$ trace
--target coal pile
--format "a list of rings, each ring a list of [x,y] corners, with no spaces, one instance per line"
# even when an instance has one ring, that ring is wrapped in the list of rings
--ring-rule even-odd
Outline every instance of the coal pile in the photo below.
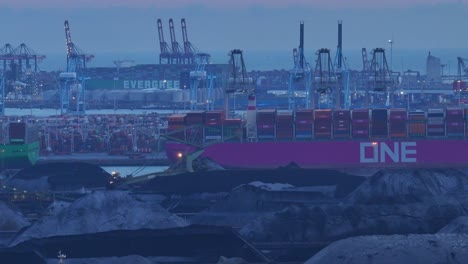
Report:
[[[10,238],[17,232],[23,228],[30,225],[29,221],[19,212],[5,203],[0,201],[0,231],[2,235],[0,238],[0,245],[7,244]]]
[[[74,191],[83,188],[104,188],[108,186],[111,179],[111,175],[100,167],[96,165],[80,162],[53,162],[45,164],[39,164],[23,169],[6,182],[9,186],[24,190],[33,191]]]
[[[285,195],[289,190],[294,188],[282,183],[285,188],[267,190],[253,186],[242,185],[232,190],[226,197],[195,216],[192,220],[200,223],[223,224],[238,227],[241,235],[255,245],[266,245],[268,250],[271,243],[283,246],[281,254],[274,253],[276,261],[304,261],[316,253],[317,249],[340,239],[359,236],[385,235],[432,234],[436,233],[456,218],[466,215],[468,207],[468,198],[466,189],[468,176],[457,170],[437,170],[383,170],[368,178],[345,197],[332,197],[325,195],[319,198]],[[459,220],[454,228],[458,233],[461,228]],[[302,252],[298,253],[297,247],[303,247]],[[289,203],[279,202],[273,201],[289,201]],[[305,251],[309,245],[308,255]]]
[[[9,206],[3,202],[0,202],[0,231],[9,231],[9,232],[13,231],[18,231],[24,227],[30,225],[29,221],[25,219],[23,215]]]
[[[140,256],[126,256],[124,257],[119,257],[97,258],[75,259],[69,259],[67,258],[65,262],[68,264],[130,264],[128,263],[135,264],[153,264],[154,262],[147,258]],[[47,263],[50,264],[56,264],[58,260],[56,259],[49,259]]]
[[[248,263],[265,263],[270,261],[265,256],[250,245],[233,230],[225,227],[201,226],[191,225],[193,226],[159,229],[117,230],[87,234],[56,236],[32,239],[3,250],[4,253],[21,252],[36,252],[43,256],[55,257],[60,250],[67,255],[67,264],[69,259],[88,259],[100,261],[108,261],[112,259],[119,261],[123,259],[142,261],[150,260],[154,263],[216,263],[224,256],[228,258],[224,263],[234,263],[232,258],[242,258]]]
[[[268,213],[280,211],[284,208],[293,205],[301,205],[307,202],[315,202],[330,199],[325,192],[329,190],[324,190],[325,194],[318,188],[297,188],[289,184],[277,183],[264,183],[256,181],[249,184],[244,184],[235,188],[227,195],[205,210],[197,214],[192,218],[192,222],[198,224],[220,225],[224,226],[241,227],[249,223],[254,219]]]
[[[257,181],[267,183],[277,183],[290,184],[296,187],[309,186],[336,186],[336,197],[344,197],[350,193],[365,180],[366,177],[356,176],[332,170],[310,169],[306,169],[286,167],[273,170],[227,170],[202,172],[184,173],[168,177],[164,176],[155,178],[141,186],[134,186],[134,191],[141,192],[145,192],[150,191],[165,194],[179,194],[208,193],[229,192],[235,187]]]

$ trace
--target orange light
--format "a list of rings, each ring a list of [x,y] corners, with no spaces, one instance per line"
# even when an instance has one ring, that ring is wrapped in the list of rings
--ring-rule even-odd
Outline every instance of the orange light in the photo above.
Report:
[[[179,159],[183,157],[183,155],[180,151],[178,154],[177,152],[177,156]]]

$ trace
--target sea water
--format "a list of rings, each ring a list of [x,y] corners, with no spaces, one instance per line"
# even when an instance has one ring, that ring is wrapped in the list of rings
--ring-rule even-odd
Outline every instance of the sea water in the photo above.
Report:
[[[120,176],[123,177],[131,176],[136,177],[148,174],[162,172],[169,168],[166,166],[101,166],[103,169],[109,173],[116,172],[120,173]]]

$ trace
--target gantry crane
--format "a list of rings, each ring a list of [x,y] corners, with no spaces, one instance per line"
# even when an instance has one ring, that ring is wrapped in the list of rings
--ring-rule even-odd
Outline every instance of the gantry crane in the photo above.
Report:
[[[67,19],[64,23],[67,51],[67,72],[77,72],[86,68],[86,63],[91,61],[94,57],[94,55],[88,54],[86,54],[83,52],[72,42],[70,29],[69,24]]]
[[[159,63],[162,64],[196,64],[195,58],[197,54],[201,54],[203,56],[208,53],[203,53],[198,50],[189,40],[187,30],[187,26],[185,18],[181,18],[181,27],[183,42],[181,46],[178,41],[177,43],[174,24],[173,18],[169,19],[170,41],[171,41],[170,45],[165,41],[164,36],[162,23],[161,19],[157,19],[160,48]]]
[[[171,42],[171,64],[179,64],[182,62],[183,52],[181,47],[177,41],[176,39],[174,25],[173,18],[169,19],[170,34]]]
[[[465,61],[468,61],[468,59],[463,58],[461,57],[457,57],[457,74],[458,80],[462,80],[462,77],[468,73],[468,69],[465,64]]]
[[[188,37],[187,31],[186,22],[184,18],[182,18],[181,21],[182,34],[183,38],[184,52],[182,58],[182,63],[185,64],[192,64],[196,62],[195,60],[195,56],[197,52],[196,48],[195,48],[189,40]]]
[[[214,75],[209,75],[207,76],[208,82],[207,94],[206,103],[206,110],[213,110],[214,108],[214,81],[216,78],[216,76]]]
[[[385,49],[381,48],[375,48],[372,52],[372,60],[370,66],[370,77],[369,81],[372,92],[377,96],[380,94],[386,94],[386,100],[385,104],[387,107],[393,104],[394,94],[394,85],[389,67],[386,58],[385,53]]]
[[[319,99],[320,103],[324,103],[326,107],[332,107],[333,99],[335,102],[335,107],[339,108],[340,104],[340,92],[338,88],[337,76],[331,59],[330,50],[325,48],[321,48],[316,52],[317,58],[314,73],[313,85],[314,89],[319,95]]]
[[[344,107],[349,108],[351,104],[351,100],[349,88],[350,74],[349,68],[343,55],[342,46],[342,22],[340,19],[338,22],[338,38],[337,51],[335,59],[335,66],[337,77],[342,84],[343,90]],[[341,92],[338,86],[336,96],[339,99],[341,98]],[[337,100],[336,104],[337,103],[336,107],[339,108],[340,106],[340,100]]]
[[[463,81],[463,76],[464,76],[468,73],[468,69],[465,64],[465,61],[468,61],[468,59],[463,58],[461,57],[457,57],[457,80],[454,82],[453,87],[456,92],[458,95],[458,102],[459,106],[461,104],[461,100],[462,94],[465,94],[467,90],[466,82]]]
[[[159,36],[160,48],[159,62],[160,64],[164,63],[168,64],[171,63],[171,52],[169,46],[166,41],[165,42],[163,28],[161,19],[157,19],[158,32]]]
[[[305,103],[305,107],[309,109],[311,101],[314,107],[314,95],[311,91],[311,83],[312,75],[310,67],[306,60],[304,53],[304,22],[300,21],[300,34],[299,49],[293,49],[294,68],[290,70],[289,74],[288,95],[288,109],[293,111],[296,107],[296,103],[295,101],[296,93],[295,84],[300,81],[304,80],[305,84],[305,92],[306,96]]]
[[[192,110],[196,110],[199,102],[198,101],[198,90],[200,83],[204,81],[206,79],[207,75],[205,68],[205,67],[207,63],[208,65],[210,56],[207,54],[203,54],[199,53],[201,54],[197,54],[195,58],[196,66],[195,70],[190,72],[190,77],[191,81],[190,86],[190,109]]]
[[[44,55],[39,55],[33,50],[25,44],[23,43],[16,48],[15,47],[14,53],[18,60],[18,62],[19,66],[22,71],[32,71],[37,72],[38,68],[38,64],[44,59],[47,57]]]
[[[253,79],[248,77],[247,71],[245,65],[243,55],[243,51],[239,49],[234,49],[228,54],[230,58],[229,63],[231,66],[231,70],[230,77],[228,80],[228,84],[225,90],[225,109],[227,114],[230,115],[229,104],[229,100],[231,95],[233,95],[235,101],[236,94],[256,94],[253,85]],[[235,102],[234,107],[233,111],[235,111]]]
[[[80,114],[85,114],[85,82],[87,78],[84,76],[87,62],[91,61],[95,57],[92,55],[83,53],[72,41],[69,24],[67,20],[64,23],[65,34],[66,38],[67,58],[67,67],[66,72],[62,72],[59,76],[61,91],[60,102],[61,100],[61,114],[71,113]],[[72,99],[72,103],[70,103],[70,98]]]
[[[366,48],[362,48],[362,62],[363,66],[362,71],[367,73],[370,69],[369,62],[367,54],[367,52]]]
[[[3,72],[0,72],[0,116],[4,116],[5,114],[5,85]]]
[[[18,47],[14,48],[9,44],[5,44],[0,50],[0,70],[2,73],[5,91],[7,93],[13,91],[16,87],[16,83],[22,83],[27,82],[24,78],[33,78],[35,73],[38,71],[38,64],[46,57],[43,55],[39,55],[26,45],[27,44],[22,43]],[[33,85],[32,82],[27,84]],[[31,89],[31,93],[32,93],[34,89]]]

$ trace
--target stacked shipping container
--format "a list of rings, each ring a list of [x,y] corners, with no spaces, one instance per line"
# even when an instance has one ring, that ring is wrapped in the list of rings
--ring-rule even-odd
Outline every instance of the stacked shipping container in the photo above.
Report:
[[[352,111],[352,134],[353,138],[368,138],[369,136],[369,110],[367,109],[356,109]]]
[[[374,138],[383,138],[388,136],[388,110],[386,109],[372,109],[371,114],[372,118],[371,123],[371,136]]]
[[[187,115],[185,119],[185,123],[187,127],[186,132],[186,139],[191,142],[197,144],[199,144],[203,143],[203,138],[204,138],[203,134],[204,132],[203,127],[205,119],[205,111],[192,111],[187,113]]]
[[[242,139],[243,127],[243,123],[241,119],[225,119],[223,123],[223,140],[226,141],[238,141]]]
[[[441,137],[445,136],[445,117],[444,110],[442,109],[428,109],[427,116],[427,136],[430,137]]]
[[[179,140],[185,140],[185,129],[184,131],[185,126],[185,122],[186,114],[175,114],[168,117],[168,131],[170,134],[170,136]]]
[[[464,135],[464,113],[463,109],[459,108],[451,108],[446,110],[446,124],[447,136],[452,137],[463,137]]]
[[[22,144],[26,143],[26,123],[22,122],[14,122],[9,124],[9,130],[10,144]]]
[[[212,140],[221,140],[223,134],[222,129],[223,123],[225,119],[225,111],[219,110],[215,110],[211,111],[207,111],[205,114],[205,130],[204,134],[205,136],[205,140],[209,141]]]
[[[425,137],[426,135],[426,119],[425,112],[421,111],[410,111],[408,114],[408,136],[411,138],[416,138]]]
[[[407,137],[407,125],[406,127],[407,119],[407,111],[404,109],[392,109],[390,110],[389,123],[389,136],[392,138],[403,138]]]
[[[291,112],[277,112],[276,121],[276,138],[279,140],[292,140],[294,136],[294,130],[293,113]]]
[[[298,139],[311,139],[313,136],[313,132],[314,114],[313,110],[309,109],[305,110],[298,110],[296,111],[295,122],[295,137]]]
[[[350,129],[350,110],[335,110],[333,113],[333,137],[336,138],[348,138],[351,136]]]
[[[379,138],[404,138],[441,137],[446,135],[450,137],[460,137],[467,136],[465,126],[468,109],[452,108],[447,110],[439,109],[430,109],[427,113],[422,111],[408,111],[404,109],[378,109],[332,110],[328,109],[312,110],[299,110],[294,113],[289,111],[285,112],[279,112],[273,109],[267,110],[258,110],[256,117],[257,138],[261,141],[269,141],[276,140],[280,141],[322,139],[344,139],[351,138],[358,139]],[[240,119],[225,119],[225,111],[193,111],[186,114],[178,114],[168,117],[168,132],[174,132],[171,137],[181,140],[185,140],[195,143],[207,143],[221,140],[238,142],[244,138],[245,131],[244,122]]]
[[[332,135],[332,111],[328,109],[326,110],[315,110],[314,114],[314,118],[315,138],[318,139],[331,139]]]
[[[257,126],[257,138],[262,139],[271,139],[275,138],[275,134],[276,118],[277,111],[274,109],[267,109],[263,110],[258,110],[257,113],[257,118],[256,122]]]

